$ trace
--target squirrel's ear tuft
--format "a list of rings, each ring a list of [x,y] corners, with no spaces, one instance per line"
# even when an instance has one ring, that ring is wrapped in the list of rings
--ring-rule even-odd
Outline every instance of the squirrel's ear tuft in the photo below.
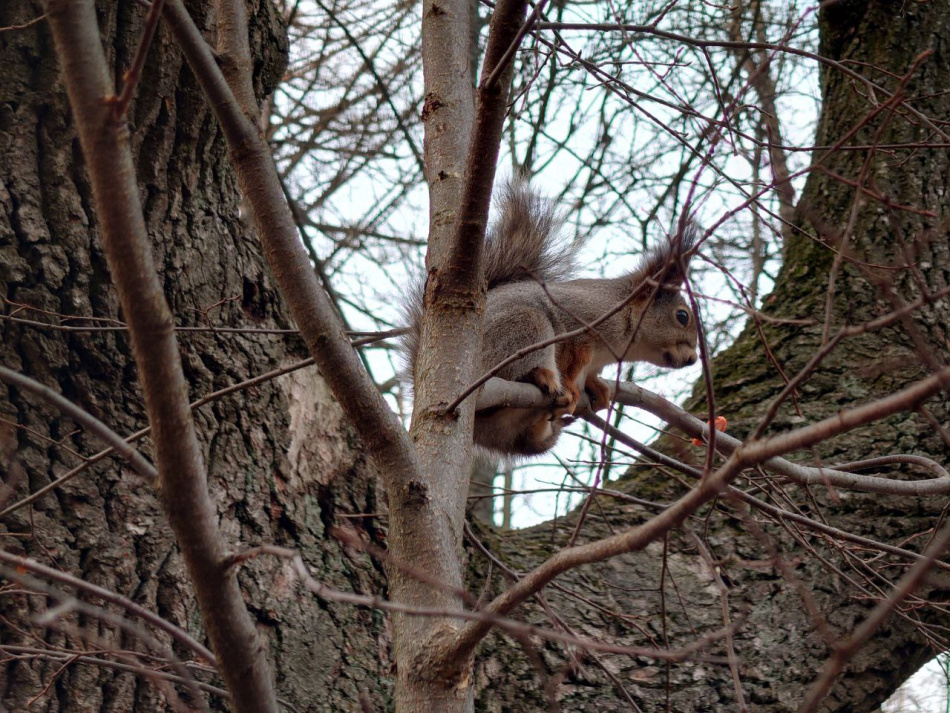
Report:
[[[687,264],[692,255],[701,235],[701,229],[699,225],[693,217],[688,217],[683,221],[682,230],[682,236],[679,235],[679,230],[675,231],[670,237],[670,241],[682,256]]]
[[[650,278],[657,279],[668,285],[679,285],[685,282],[686,275],[685,271],[698,243],[701,233],[699,225],[690,217],[681,223],[677,222],[677,227],[659,247],[655,249],[646,256],[637,272],[643,278]]]
[[[686,279],[686,270],[701,236],[701,228],[692,216],[688,216],[683,220],[677,222],[675,231],[669,236],[669,244],[667,256],[667,264],[663,273],[663,279],[664,283],[683,284]]]

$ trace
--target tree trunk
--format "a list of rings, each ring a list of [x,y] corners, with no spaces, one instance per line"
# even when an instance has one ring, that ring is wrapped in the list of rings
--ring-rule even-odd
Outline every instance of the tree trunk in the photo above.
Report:
[[[214,499],[233,550],[270,542],[299,549],[318,580],[351,591],[388,596],[382,566],[340,544],[329,532],[335,526],[368,543],[385,547],[384,499],[343,418],[315,371],[293,374],[214,401],[196,412]],[[178,326],[290,327],[252,230],[245,224],[221,134],[180,55],[161,28],[130,115],[146,218]],[[0,280],[8,316],[62,324],[49,314],[121,319],[96,232],[96,219],[47,28],[41,23],[0,34]],[[178,553],[151,490],[122,461],[106,459],[0,523],[2,546],[121,593],[201,637],[200,623]],[[272,654],[280,697],[307,711],[355,710],[364,690],[376,710],[391,710],[393,679],[386,615],[320,600],[300,588],[286,563],[264,558],[245,564],[240,581]],[[605,711],[655,710],[669,699],[672,711],[737,710],[729,666],[699,660],[670,666],[631,656],[570,653],[555,643],[527,649],[495,634],[483,643],[475,666],[476,710],[492,711],[549,709]],[[745,700],[756,711],[793,711],[829,652],[791,584],[772,566],[771,553],[744,521],[748,515],[727,502],[688,528],[705,539],[728,584],[731,617],[745,617],[734,639]],[[564,576],[545,595],[550,608],[578,634],[619,643],[683,646],[722,626],[720,591],[689,537],[671,536],[665,570],[663,544]],[[897,237],[909,242],[914,262],[930,290],[944,286],[950,270],[947,230],[922,240],[923,228],[942,225],[950,159],[944,149],[874,153],[866,174],[893,203],[932,211],[938,218],[881,207],[866,197],[851,232],[845,232],[856,191],[824,172],[812,172],[797,213],[800,227],[848,254],[873,265],[903,264]],[[147,425],[128,342],[122,331],[60,331],[7,320],[1,323],[0,361],[56,389],[124,435]],[[897,81],[858,62],[873,63],[902,76],[922,48],[944,48],[950,37],[948,4],[844,1],[822,11],[822,52],[893,90]],[[770,432],[790,429],[889,393],[927,372],[904,325],[850,339],[799,390],[797,404],[783,406]],[[0,699],[9,710],[55,711],[164,710],[163,693],[141,677],[103,667],[25,657],[0,667]],[[31,395],[0,385],[0,418],[16,423],[16,460],[26,473],[14,501],[60,477],[103,445]],[[947,625],[936,610],[923,608],[893,617],[854,661],[824,708],[829,711],[870,711],[932,652],[912,622]],[[182,333],[183,358],[194,398],[301,358],[304,350],[293,336],[205,331]],[[807,531],[803,540],[828,559],[825,564],[775,525],[758,524],[841,637],[873,606],[850,583],[856,558],[869,560],[875,553],[839,550]],[[923,544],[905,539],[934,526],[943,501],[785,488],[795,500],[842,529],[913,549]],[[784,384],[752,325],[714,364],[717,412],[728,416],[730,433],[746,436]],[[5,645],[148,649],[145,644],[96,620],[68,614],[57,631],[32,625],[48,602],[15,587],[0,590],[0,639]],[[788,239],[784,266],[765,308],[773,317],[823,317],[833,251],[798,232]],[[923,414],[899,415],[826,443],[816,454],[827,464],[894,452],[927,454],[945,463],[946,447]],[[479,532],[494,553],[515,570],[525,571],[564,544],[575,522],[571,518],[508,534]],[[832,327],[865,321],[894,307],[883,288],[847,262],[836,273]],[[825,69],[819,145],[831,145],[873,107],[837,69]],[[101,3],[100,29],[117,74],[129,67],[145,12],[133,3]],[[284,41],[269,1],[251,3],[252,47],[258,54],[257,92],[271,88],[282,70]],[[905,89],[916,110],[937,119],[950,115],[950,65],[939,52],[923,61]],[[798,371],[821,344],[822,326],[761,325],[772,355],[790,376]],[[919,121],[882,111],[857,132],[852,144],[928,141],[933,131]],[[584,525],[582,541],[634,525],[652,513],[602,498]],[[919,311],[913,322],[938,359],[946,360],[947,299]],[[664,502],[683,491],[666,474],[641,474],[624,482],[631,493]],[[840,151],[822,160],[828,171],[857,181],[868,151]],[[40,14],[28,0],[0,2],[0,26],[24,24]],[[488,569],[481,555],[471,551],[468,589],[480,594]],[[887,271],[905,302],[919,294],[909,271]],[[528,621],[551,626],[543,609],[533,605],[518,613]],[[935,575],[926,596],[941,602],[949,585]],[[934,419],[947,424],[947,399],[927,404]],[[702,452],[670,441],[664,446],[698,462]],[[873,564],[893,581],[907,564],[883,568],[888,557]],[[505,583],[493,566],[490,585],[497,592]],[[706,652],[721,658],[726,649],[717,641]]]

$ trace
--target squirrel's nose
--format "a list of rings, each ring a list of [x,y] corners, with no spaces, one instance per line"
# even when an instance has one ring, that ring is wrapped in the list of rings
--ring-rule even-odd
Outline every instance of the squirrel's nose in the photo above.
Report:
[[[682,368],[694,364],[697,359],[696,353],[693,349],[684,355],[682,351],[673,351],[665,350],[662,354],[665,365],[671,368]]]

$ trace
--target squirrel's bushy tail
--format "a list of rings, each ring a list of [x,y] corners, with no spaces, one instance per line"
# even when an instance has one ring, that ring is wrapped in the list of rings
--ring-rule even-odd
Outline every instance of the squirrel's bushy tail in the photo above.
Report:
[[[565,280],[573,273],[575,246],[569,243],[559,243],[556,238],[562,221],[550,202],[532,192],[525,179],[513,179],[504,185],[497,199],[498,216],[487,232],[484,262],[488,290],[509,283],[535,280],[544,282]]]
[[[562,243],[556,239],[562,221],[551,203],[531,191],[526,180],[515,178],[503,185],[496,199],[497,217],[487,230],[484,259],[486,282],[489,290],[508,284],[534,280],[545,282],[564,280],[573,272],[576,246],[570,242]],[[407,381],[412,379],[418,350],[425,283],[418,279],[411,287],[403,305],[403,314],[410,331],[404,339],[403,346],[406,361]]]

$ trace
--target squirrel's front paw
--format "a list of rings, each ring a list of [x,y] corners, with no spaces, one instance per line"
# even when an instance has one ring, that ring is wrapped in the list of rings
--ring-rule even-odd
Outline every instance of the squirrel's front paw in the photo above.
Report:
[[[585,388],[590,400],[590,409],[594,412],[608,407],[611,399],[611,394],[608,385],[600,378],[596,376],[588,376],[585,382]]]
[[[565,415],[573,414],[579,399],[579,393],[573,383],[559,386],[557,375],[551,370],[541,367],[537,367],[528,372],[521,380],[535,385],[546,395],[554,398],[550,421]]]

